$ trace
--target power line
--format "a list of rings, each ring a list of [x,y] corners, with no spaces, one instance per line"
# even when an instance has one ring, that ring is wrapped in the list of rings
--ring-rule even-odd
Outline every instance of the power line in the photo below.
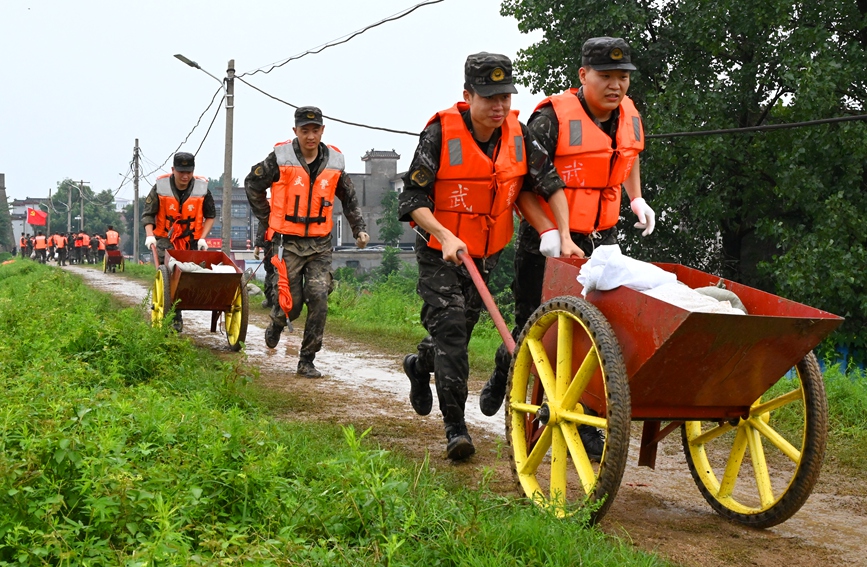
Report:
[[[323,115],[323,118],[327,118],[336,122],[369,129],[389,132],[399,134],[403,134],[418,137],[420,133],[393,129],[384,127],[375,126],[348,121],[340,119],[327,115]],[[238,77],[235,78],[257,91],[277,101],[296,109],[300,107],[268,93],[261,89]]]
[[[224,96],[217,108],[205,134],[201,142],[194,155],[197,155],[201,149],[210,132],[213,125],[221,109],[221,105],[223,101],[227,98]]]
[[[164,167],[169,160],[189,139],[192,134],[201,122],[202,118],[211,107],[216,99],[217,95],[223,90],[222,84],[215,92],[209,104],[201,114],[196,123],[184,139],[173,152],[172,151],[162,164],[149,173],[142,176],[143,177],[149,176]]]
[[[867,120],[867,115],[857,115],[853,116],[839,117],[792,123],[777,124],[758,126],[727,129],[708,130],[688,132],[679,132],[664,134],[659,134],[647,135],[646,139],[704,136],[722,134],[731,134],[786,129],[817,125],[852,121]]]
[[[377,27],[388,22],[397,20],[406,16],[418,9],[425,6],[442,2],[443,0],[428,0],[404,10],[368,26],[357,31],[297,55],[288,58],[279,63],[273,64],[268,69],[263,71],[264,67],[235,76],[237,78],[258,73],[262,73],[266,74],[277,68],[281,67],[291,61],[299,59],[307,55],[319,53],[328,48],[345,43],[373,28]]]

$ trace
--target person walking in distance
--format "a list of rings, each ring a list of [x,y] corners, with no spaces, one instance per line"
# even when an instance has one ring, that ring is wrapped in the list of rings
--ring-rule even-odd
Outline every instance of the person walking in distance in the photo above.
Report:
[[[321,349],[327,314],[327,299],[333,288],[332,265],[332,235],[334,198],[340,199],[358,248],[364,248],[369,240],[352,181],[346,172],[343,154],[335,147],[321,142],[325,127],[321,110],[313,106],[302,106],[295,111],[294,139],[276,145],[265,160],[253,166],[245,181],[245,188],[249,203],[273,252],[272,261],[274,271],[266,277],[271,279],[271,322],[264,333],[267,348],[275,348],[285,327],[297,318],[306,303],[308,310],[297,370],[299,376],[311,378],[321,377],[321,373],[314,365],[315,354]]]

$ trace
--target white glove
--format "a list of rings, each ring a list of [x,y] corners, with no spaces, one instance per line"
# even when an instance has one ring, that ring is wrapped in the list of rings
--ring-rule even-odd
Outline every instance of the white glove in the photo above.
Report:
[[[197,243],[198,250],[206,250],[208,249],[208,245],[205,239],[199,239]]]
[[[558,230],[553,228],[541,232],[540,245],[539,249],[543,256],[548,257],[559,257],[561,252],[561,245],[560,236]]]
[[[652,233],[655,227],[655,212],[649,206],[642,197],[631,200],[631,208],[638,218],[639,222],[635,223],[634,228],[643,229],[642,236],[647,236]]]
[[[145,242],[145,247],[149,250],[152,246],[156,246],[157,242],[156,238],[153,236],[147,236]]]
[[[254,246],[254,254],[253,252],[254,259],[259,260],[260,258],[260,247],[256,246],[255,248]]]
[[[370,239],[369,234],[365,232],[360,232],[356,238],[356,242],[357,248],[362,249],[366,247]]]

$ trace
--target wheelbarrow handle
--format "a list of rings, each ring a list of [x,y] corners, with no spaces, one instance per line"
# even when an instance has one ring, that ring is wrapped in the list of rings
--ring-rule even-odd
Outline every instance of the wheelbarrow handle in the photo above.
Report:
[[[155,269],[159,270],[158,255],[156,245],[151,244],[151,248],[152,254],[152,258],[154,263]]]
[[[458,250],[457,255],[469,273],[497,329],[510,353],[514,352],[516,343],[511,334],[495,302],[479,272],[472,258],[465,254],[462,250]]]

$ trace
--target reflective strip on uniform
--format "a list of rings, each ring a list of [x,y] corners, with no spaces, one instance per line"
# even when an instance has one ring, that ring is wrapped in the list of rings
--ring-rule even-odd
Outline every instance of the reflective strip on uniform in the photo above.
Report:
[[[192,188],[189,197],[193,197],[195,196],[202,197],[206,195],[208,187],[208,183],[207,179],[200,177],[194,177],[192,181]],[[174,198],[170,181],[171,176],[167,175],[157,179],[156,183],[157,193],[160,196]]]
[[[449,165],[452,166],[462,165],[463,161],[462,146],[460,138],[448,139]]]
[[[582,145],[582,120],[569,120],[569,129],[570,137],[569,146],[578,146]]]
[[[641,126],[639,117],[633,117],[633,128],[634,132],[635,140],[641,142]]]
[[[524,157],[523,144],[523,134],[518,136],[514,136],[515,154],[516,160],[518,163],[522,162]]]

